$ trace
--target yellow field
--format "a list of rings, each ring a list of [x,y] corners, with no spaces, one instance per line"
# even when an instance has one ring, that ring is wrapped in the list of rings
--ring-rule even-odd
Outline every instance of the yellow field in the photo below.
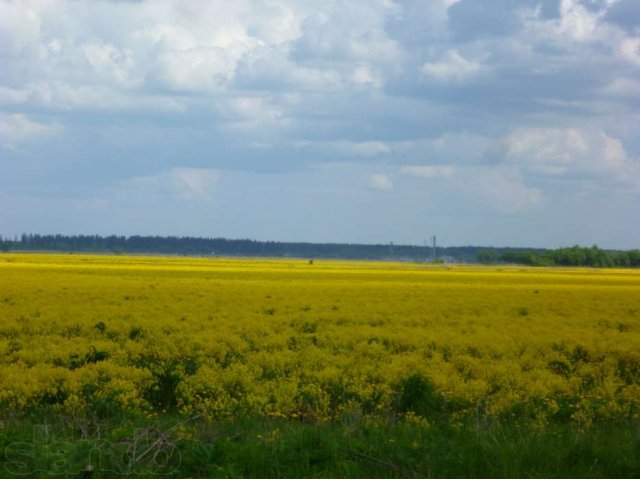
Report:
[[[74,413],[99,400],[150,414],[171,407],[210,418],[250,415],[326,420],[354,414],[385,418],[395,414],[423,421],[397,406],[408,379],[420,374],[430,382],[449,409],[459,416],[529,416],[541,422],[558,417],[585,422],[603,418],[635,418],[640,410],[640,272],[631,270],[547,269],[446,266],[390,263],[281,260],[211,259],[117,256],[0,254],[0,406],[23,410],[46,404]]]

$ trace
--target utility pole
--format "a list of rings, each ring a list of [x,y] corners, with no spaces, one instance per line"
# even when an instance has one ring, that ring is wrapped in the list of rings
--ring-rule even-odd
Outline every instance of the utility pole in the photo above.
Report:
[[[435,262],[436,258],[436,238],[435,234],[432,238],[433,243],[432,246],[432,261]]]

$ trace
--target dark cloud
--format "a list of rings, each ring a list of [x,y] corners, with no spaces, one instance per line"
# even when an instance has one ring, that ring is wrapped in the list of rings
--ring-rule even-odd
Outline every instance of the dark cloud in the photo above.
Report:
[[[539,8],[540,18],[547,19],[557,18],[559,14],[558,0],[528,0],[515,2],[511,0],[488,0],[480,2],[473,0],[460,0],[449,9],[449,24],[454,38],[461,41],[471,41],[480,39],[485,37],[506,36],[516,33],[522,26],[522,21],[520,13],[524,8],[534,9]]]
[[[636,0],[621,0],[612,5],[612,6],[607,12],[604,20],[624,28],[628,33],[637,35],[640,34],[640,3]]]
[[[519,29],[520,23],[514,11],[514,2],[507,0],[492,0],[485,2],[462,0],[449,9],[449,24],[456,39],[469,41],[488,36],[502,36],[511,34]]]
[[[430,2],[419,0],[406,0],[398,3],[398,10],[386,17],[386,29],[393,38],[398,40],[404,45],[413,49],[420,49],[446,42],[448,37],[447,24],[447,10],[443,2],[438,1]]]

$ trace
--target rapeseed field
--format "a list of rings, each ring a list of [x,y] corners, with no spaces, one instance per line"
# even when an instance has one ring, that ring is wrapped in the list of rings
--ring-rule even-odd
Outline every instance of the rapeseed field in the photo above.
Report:
[[[559,420],[586,426],[601,420],[638,421],[640,412],[640,272],[633,270],[559,269],[453,266],[406,263],[282,260],[80,255],[8,254],[0,255],[0,404],[4,411],[21,412],[45,406],[75,416],[99,404],[148,416],[171,412],[212,422],[223,419],[274,418],[327,423],[353,417],[384,421],[402,421],[427,426],[445,415],[449,423],[484,422],[494,419],[525,418],[540,426]]]

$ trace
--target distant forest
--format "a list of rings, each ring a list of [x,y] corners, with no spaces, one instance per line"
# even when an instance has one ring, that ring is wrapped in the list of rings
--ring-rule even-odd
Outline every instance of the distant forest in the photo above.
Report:
[[[24,234],[17,238],[12,239],[0,237],[0,251],[84,252],[89,253],[132,253],[186,255],[276,257],[381,260],[390,260],[457,263],[514,264],[549,266],[556,265],[606,267],[640,267],[640,250],[616,251],[604,250],[597,247],[575,247],[555,249],[496,248],[473,246],[451,247],[436,247],[435,255],[431,247],[414,245],[318,243],[260,241],[245,239],[149,236],[52,235]]]
[[[479,263],[490,264],[500,263],[529,265],[534,266],[580,266],[603,267],[640,267],[640,250],[614,251],[603,250],[594,245],[590,248],[577,246],[567,248],[551,249],[539,251],[507,249],[500,251],[493,249],[483,249],[477,252],[476,258]]]

